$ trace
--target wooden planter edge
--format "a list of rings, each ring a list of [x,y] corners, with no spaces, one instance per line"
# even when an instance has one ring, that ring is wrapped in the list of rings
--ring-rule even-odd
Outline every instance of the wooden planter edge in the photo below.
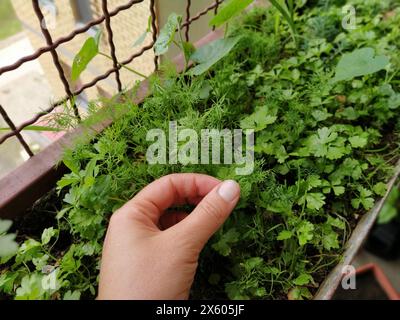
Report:
[[[346,266],[351,265],[357,253],[363,244],[369,232],[373,226],[389,194],[394,187],[400,175],[400,159],[395,166],[393,175],[387,184],[387,189],[386,193],[375,205],[372,209],[361,218],[356,227],[352,232],[350,239],[347,242],[344,248],[344,253],[341,260],[329,274],[319,288],[318,291],[314,297],[317,300],[330,300],[333,296],[342,279],[345,274],[343,271],[346,270]]]

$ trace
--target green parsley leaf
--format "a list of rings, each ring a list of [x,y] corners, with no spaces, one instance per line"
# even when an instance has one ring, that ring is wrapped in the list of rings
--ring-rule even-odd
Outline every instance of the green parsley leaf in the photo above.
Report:
[[[296,232],[300,246],[303,246],[313,239],[313,237],[314,225],[310,222],[306,221],[302,221],[298,226]]]
[[[292,282],[296,285],[301,286],[309,284],[311,282],[313,282],[313,279],[311,275],[306,273],[304,273],[300,275]]]
[[[285,240],[290,239],[293,235],[294,234],[290,231],[288,230],[285,230],[281,231],[277,237],[277,240]]]
[[[387,189],[387,185],[384,183],[380,182],[376,184],[373,187],[373,189],[374,193],[380,196],[384,196],[386,193]]]

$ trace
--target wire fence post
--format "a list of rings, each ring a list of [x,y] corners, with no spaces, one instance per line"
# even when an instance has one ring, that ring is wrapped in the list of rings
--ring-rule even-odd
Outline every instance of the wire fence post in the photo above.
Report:
[[[189,22],[190,18],[190,14],[191,0],[187,0],[186,13],[186,22],[185,37],[186,42],[189,42],[189,38],[190,24]]]
[[[115,75],[118,89],[118,93],[122,91],[122,84],[120,78],[119,66],[118,63],[116,55],[116,50],[115,45],[113,41],[113,32],[111,26],[111,20],[107,5],[107,0],[102,0],[102,7],[103,13],[105,17],[105,22],[106,28],[108,35],[108,42],[110,47],[112,62],[113,60],[113,66],[116,71],[115,70]]]
[[[16,126],[15,125],[8,115],[5,109],[0,105],[0,114],[3,118],[12,131],[14,131],[16,130]],[[34,154],[25,140],[19,132],[16,132],[15,135],[24,149],[31,158],[32,156],[33,158]]]
[[[221,2],[220,0],[216,0],[215,3],[214,14],[215,16],[218,12],[219,6]],[[215,31],[216,27],[215,24],[212,28],[212,31]]]
[[[55,48],[50,51],[53,59],[54,64],[59,74],[60,79],[62,82],[66,93],[69,99],[71,104],[74,111],[75,116],[80,122],[81,118],[78,109],[75,103],[73,95],[68,82],[65,75],[58,56],[56,49]],[[39,4],[39,0],[32,0],[33,8],[39,21],[40,28],[48,46],[53,46],[53,41],[50,33],[47,28],[44,17]]]
[[[150,3],[151,24],[152,30],[152,45],[154,45],[157,39],[158,30],[157,27],[156,15],[155,0],[151,0]],[[158,69],[158,57],[159,56],[155,55],[154,60],[155,71],[159,70]]]

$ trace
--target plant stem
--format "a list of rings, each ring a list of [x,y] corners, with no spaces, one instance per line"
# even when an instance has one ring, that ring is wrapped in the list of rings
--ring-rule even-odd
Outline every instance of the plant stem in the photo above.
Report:
[[[384,147],[379,149],[375,149],[365,150],[368,154],[369,153],[381,152],[389,148],[390,146],[389,144]]]
[[[179,31],[178,29],[179,38],[181,45],[181,47],[180,47],[182,51],[184,58],[185,62],[184,71],[185,73],[188,67],[188,64],[189,62],[186,56],[185,47],[184,48],[184,43],[181,31],[181,25],[179,25]]]
[[[226,38],[228,33],[229,27],[229,22],[227,22],[225,26],[224,34],[224,38]]]
[[[270,0],[271,4],[280,12],[285,19],[289,25],[292,37],[296,47],[297,47],[297,43],[296,34],[297,36],[296,28],[295,26],[293,16],[294,18],[294,12],[293,5],[287,10],[292,11],[288,13],[288,11],[284,8],[287,8],[286,4],[285,7],[280,4],[277,0]]]
[[[180,44],[175,40],[173,40],[173,43],[181,50],[183,50]]]
[[[118,63],[118,65],[139,76],[145,79],[149,78],[145,75],[129,67],[128,67],[125,65]],[[99,53],[99,54],[111,60],[112,60],[112,57],[104,53],[100,52]]]

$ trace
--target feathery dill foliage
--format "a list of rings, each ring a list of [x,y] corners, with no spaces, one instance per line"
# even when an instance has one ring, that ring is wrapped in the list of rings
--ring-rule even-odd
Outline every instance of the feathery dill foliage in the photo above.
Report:
[[[24,242],[15,257],[10,257],[0,277],[0,288],[5,294],[19,298],[65,298],[94,297],[98,279],[99,258],[109,216],[143,187],[158,177],[175,172],[194,172],[210,174],[221,179],[235,178],[241,184],[242,196],[234,213],[210,241],[202,253],[192,293],[193,298],[269,299],[288,298],[292,299],[311,298],[325,276],[339,259],[343,246],[359,216],[365,213],[386,190],[384,183],[390,175],[394,163],[399,157],[400,60],[398,55],[400,39],[400,10],[395,1],[369,0],[351,1],[357,8],[359,23],[357,30],[347,32],[341,29],[341,5],[346,1],[326,1],[318,0],[299,8],[295,20],[298,30],[298,47],[294,47],[288,27],[283,24],[276,25],[277,10],[257,8],[239,18],[236,24],[230,26],[230,34],[242,36],[233,51],[204,75],[197,77],[180,76],[168,68],[163,78],[151,77],[151,95],[139,107],[127,101],[116,106],[125,112],[91,144],[79,143],[65,154],[64,163],[72,170],[57,183],[65,195],[54,226],[45,230],[45,243],[36,235]],[[168,130],[168,121],[177,121],[180,126],[197,130],[205,128],[256,128],[256,164],[254,172],[248,176],[235,176],[235,165],[148,165],[144,157],[147,149],[146,132],[154,127]],[[369,47],[390,58],[391,65],[384,70],[348,81],[333,82],[334,70],[343,52],[349,52],[359,47]],[[42,268],[49,265],[57,270],[57,289],[43,292],[39,284],[43,277]],[[71,238],[60,251],[55,244],[69,233]],[[392,9],[394,14],[384,16]]]

